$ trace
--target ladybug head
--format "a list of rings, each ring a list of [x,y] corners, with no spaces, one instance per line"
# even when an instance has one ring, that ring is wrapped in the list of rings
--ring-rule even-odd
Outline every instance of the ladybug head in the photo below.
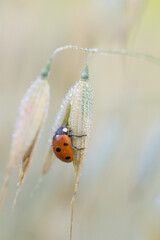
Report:
[[[69,130],[66,126],[63,126],[61,127],[57,130],[55,135],[59,135],[68,134]]]

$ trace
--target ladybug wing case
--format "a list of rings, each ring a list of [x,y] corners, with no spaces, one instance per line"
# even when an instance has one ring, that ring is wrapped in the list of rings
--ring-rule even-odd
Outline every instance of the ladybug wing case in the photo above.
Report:
[[[54,137],[52,143],[53,150],[57,158],[58,158],[62,161],[67,162],[72,162],[73,160],[73,150],[71,140],[68,135],[64,134],[62,135],[57,135],[55,139]]]

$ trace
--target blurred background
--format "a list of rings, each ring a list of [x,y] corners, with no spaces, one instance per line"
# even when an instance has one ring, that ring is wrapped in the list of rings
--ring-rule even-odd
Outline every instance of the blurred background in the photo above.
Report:
[[[93,129],[89,148],[75,204],[73,232],[73,240],[94,240],[98,239],[121,240],[160,240],[160,65],[130,57],[93,55],[89,62],[90,80],[93,87],[94,97],[94,106]],[[97,47],[101,49],[126,49],[145,53],[160,57],[160,0],[86,0],[80,1],[66,0],[35,0],[29,1],[15,0],[0,0],[0,7],[0,146],[0,182],[2,183],[8,160],[12,133],[20,102],[31,81],[35,79],[45,65],[53,50],[60,46],[74,44],[84,47]],[[0,221],[0,240],[60,240],[69,239],[71,201],[74,183],[74,169],[72,164],[67,164],[56,160],[39,189],[32,198],[30,195],[41,173],[52,125],[64,95],[73,84],[79,79],[84,67],[87,55],[81,52],[73,50],[66,50],[55,57],[49,81],[51,86],[51,102],[48,117],[37,152],[17,201],[15,211],[11,210],[16,188],[17,172],[13,173]]]

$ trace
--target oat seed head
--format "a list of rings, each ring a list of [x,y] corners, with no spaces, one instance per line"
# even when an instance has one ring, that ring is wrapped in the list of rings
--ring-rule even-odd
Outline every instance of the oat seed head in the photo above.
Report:
[[[52,131],[54,134],[56,130],[60,127],[64,125],[65,127],[68,123],[68,120],[70,112],[71,104],[71,99],[72,99],[76,88],[78,84],[78,82],[76,82],[76,84],[72,87],[71,88],[68,92],[63,100],[59,110],[56,117],[55,122],[52,129]]]
[[[53,136],[58,128],[64,125],[65,126],[69,125],[68,124],[68,120],[70,112],[71,104],[71,100],[73,96],[75,89],[78,83],[78,81],[68,92],[63,100],[59,110],[56,117],[54,124],[52,128],[52,134],[48,142],[49,142],[49,147],[46,156],[43,168],[42,173],[45,174],[48,172],[51,167],[54,160],[56,158],[54,154],[51,146],[52,144],[52,140]]]
[[[73,145],[77,147],[78,148],[84,148],[84,150],[79,150],[81,151],[74,150],[74,157],[73,162],[75,169],[77,175],[78,173],[78,182],[79,182],[82,169],[84,161],[85,160],[88,147],[89,137],[90,137],[90,133],[92,122],[92,105],[93,99],[92,94],[92,90],[88,77],[88,66],[87,66],[82,74],[81,78],[76,86],[73,97],[72,96],[71,102],[71,106],[70,113],[68,121],[68,125],[72,130],[75,135],[87,135],[87,136],[79,138],[73,138],[72,141]]]
[[[49,88],[48,81],[40,79],[37,79],[37,80],[33,82],[28,90],[25,95],[21,103],[19,113],[14,132],[11,150],[11,158],[15,162],[21,163],[20,159],[21,160],[27,152],[30,147],[31,147],[45,120],[48,112],[49,98]]]
[[[1,208],[4,200],[9,181],[13,169],[17,166],[19,167],[19,186],[21,185],[24,178],[30,165],[32,159],[34,155],[38,142],[42,128],[48,112],[49,98],[49,85],[47,80],[41,79],[40,77],[32,83],[29,89],[28,89],[21,102],[18,117],[15,126],[12,142],[10,154],[10,158],[9,162],[4,179],[4,184],[2,190],[2,194],[0,202],[0,208]]]
[[[77,151],[74,151],[74,161],[73,161],[76,171],[80,170],[80,166],[82,167],[85,158],[88,145],[88,141],[90,133],[91,122],[92,116],[92,90],[89,82],[88,73],[88,64],[84,70],[84,71],[80,80],[76,82],[74,86],[70,89],[63,100],[55,120],[52,130],[52,134],[49,140],[49,147],[48,151],[43,168],[43,174],[46,174],[50,168],[52,164],[54,159],[56,158],[51,147],[52,141],[53,136],[58,128],[62,126],[66,126],[70,128],[73,134],[86,134],[87,136],[82,139],[77,139],[73,140],[73,144],[77,147],[84,147],[83,153],[77,153]],[[82,159],[82,161],[79,160]],[[80,178],[80,173],[79,176]]]
[[[68,121],[68,125],[72,130],[74,135],[87,135],[79,138],[73,138],[72,141],[73,145],[77,148],[83,148],[83,150],[74,150],[74,156],[73,163],[75,170],[76,175],[75,179],[73,195],[72,200],[71,214],[70,233],[70,240],[72,240],[72,234],[73,216],[74,206],[75,196],[78,189],[79,184],[83,166],[85,160],[88,147],[89,140],[92,122],[92,113],[93,101],[92,90],[91,86],[89,82],[88,71],[88,66],[86,66],[78,83],[75,89],[74,94],[71,100],[71,106],[70,113]]]

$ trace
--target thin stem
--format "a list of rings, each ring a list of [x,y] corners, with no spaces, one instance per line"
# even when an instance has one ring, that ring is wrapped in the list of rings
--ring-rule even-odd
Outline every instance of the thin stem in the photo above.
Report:
[[[71,215],[70,230],[70,240],[72,240],[72,234],[73,222],[73,218],[74,206],[75,198],[78,186],[77,179],[78,181],[78,174],[76,173],[75,181],[74,185],[74,189],[73,194],[71,205],[72,205],[71,210]]]
[[[138,52],[134,51],[129,51],[125,49],[115,50],[101,50],[97,48],[84,48],[74,45],[65,45],[67,46],[60,47],[55,50],[54,50],[49,59],[46,65],[42,70],[41,75],[40,73],[41,78],[46,79],[47,79],[49,75],[52,62],[53,59],[56,54],[64,50],[71,49],[73,49],[78,50],[83,52],[87,52],[91,54],[111,55],[122,55],[139,58],[139,59],[144,60],[146,60],[156,64],[160,64],[160,58],[155,57],[151,55]],[[88,58],[89,60],[89,57],[92,55],[89,55]]]
[[[52,54],[49,61],[51,61],[58,52],[68,49],[73,49],[78,50],[84,52],[92,53],[94,54],[109,55],[124,55],[138,58],[143,60],[152,61],[150,62],[155,63],[160,64],[160,58],[155,57],[151,55],[138,52],[134,51],[129,51],[125,49],[115,50],[101,50],[97,48],[84,48],[74,45],[65,45],[67,46],[57,48]]]

